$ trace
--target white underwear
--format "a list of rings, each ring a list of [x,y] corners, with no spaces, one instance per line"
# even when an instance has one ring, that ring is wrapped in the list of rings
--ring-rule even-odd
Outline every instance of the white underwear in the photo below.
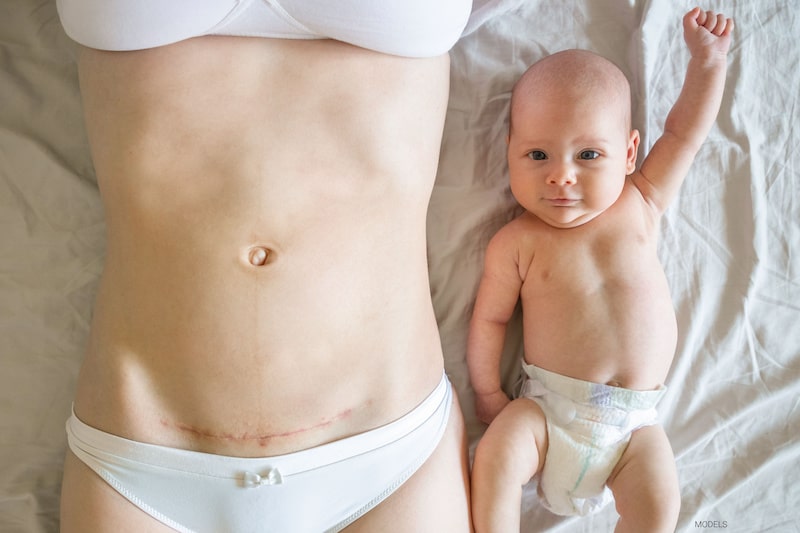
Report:
[[[69,447],[74,454],[128,500],[162,523],[180,532],[272,532],[313,533],[340,531],[376,506],[409,479],[430,456],[438,445],[448,423],[453,397],[451,383],[444,376],[438,386],[421,404],[400,419],[368,432],[314,448],[284,455],[264,458],[238,458],[177,449],[132,441],[100,431],[83,423],[73,414],[66,425]]]
[[[552,512],[561,515],[585,515],[600,509],[614,499],[605,483],[625,450],[633,432],[640,428],[657,423],[656,405],[666,391],[664,387],[650,391],[637,391],[579,380],[548,371],[523,362],[523,368],[528,377],[520,394],[535,401],[542,409],[546,417],[548,436],[548,448],[543,469],[540,475],[538,492],[544,506]]]
[[[433,57],[447,52],[461,35],[471,11],[471,2],[466,0],[350,0],[328,1],[294,0],[57,0],[57,7],[64,29],[72,39],[86,46],[107,50],[132,50],[156,47],[203,35],[227,35],[300,39],[331,38],[384,53],[413,57]]]

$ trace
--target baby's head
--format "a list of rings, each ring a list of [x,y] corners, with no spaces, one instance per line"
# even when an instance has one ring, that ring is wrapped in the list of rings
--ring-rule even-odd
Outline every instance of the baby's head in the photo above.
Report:
[[[620,195],[626,176],[634,171],[639,139],[638,132],[631,130],[630,86],[623,73],[611,62],[593,53],[579,50],[568,50],[547,57],[531,66],[516,83],[512,92],[510,123],[508,139],[508,159],[512,192],[521,205],[548,224],[562,228],[575,227],[594,219],[614,203]]]

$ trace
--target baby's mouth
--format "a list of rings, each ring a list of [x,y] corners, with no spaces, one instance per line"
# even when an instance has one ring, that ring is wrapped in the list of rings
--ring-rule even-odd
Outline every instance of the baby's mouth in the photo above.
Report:
[[[546,198],[547,202],[556,207],[569,207],[573,206],[579,202],[579,199],[575,198],[570,198],[559,197],[555,198]]]

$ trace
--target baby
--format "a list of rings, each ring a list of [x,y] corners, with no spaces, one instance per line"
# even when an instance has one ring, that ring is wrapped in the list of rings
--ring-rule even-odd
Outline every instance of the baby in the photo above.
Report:
[[[665,123],[665,131],[637,171],[638,131],[631,130],[630,87],[623,73],[610,62],[592,53],[574,50],[557,53],[534,64],[515,85],[512,95],[507,155],[512,193],[526,211],[499,231],[490,241],[470,328],[467,357],[479,418],[490,425],[477,448],[473,468],[473,516],[477,532],[519,532],[521,487],[540,472],[539,491],[543,504],[554,513],[565,515],[591,513],[614,498],[620,517],[616,531],[674,531],[681,502],[673,452],[655,411],[676,348],[676,321],[665,276],[655,251],[660,218],[675,195],[719,112],[734,21],[696,7],[683,18],[684,37],[691,55],[683,88]],[[511,402],[501,388],[499,367],[507,323],[520,297],[523,309],[525,384],[520,398]]]

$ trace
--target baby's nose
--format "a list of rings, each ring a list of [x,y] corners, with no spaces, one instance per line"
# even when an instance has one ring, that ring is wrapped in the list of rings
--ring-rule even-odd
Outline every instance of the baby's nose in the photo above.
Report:
[[[561,165],[553,169],[548,178],[548,183],[561,186],[575,184],[575,175],[573,169],[567,165]]]

